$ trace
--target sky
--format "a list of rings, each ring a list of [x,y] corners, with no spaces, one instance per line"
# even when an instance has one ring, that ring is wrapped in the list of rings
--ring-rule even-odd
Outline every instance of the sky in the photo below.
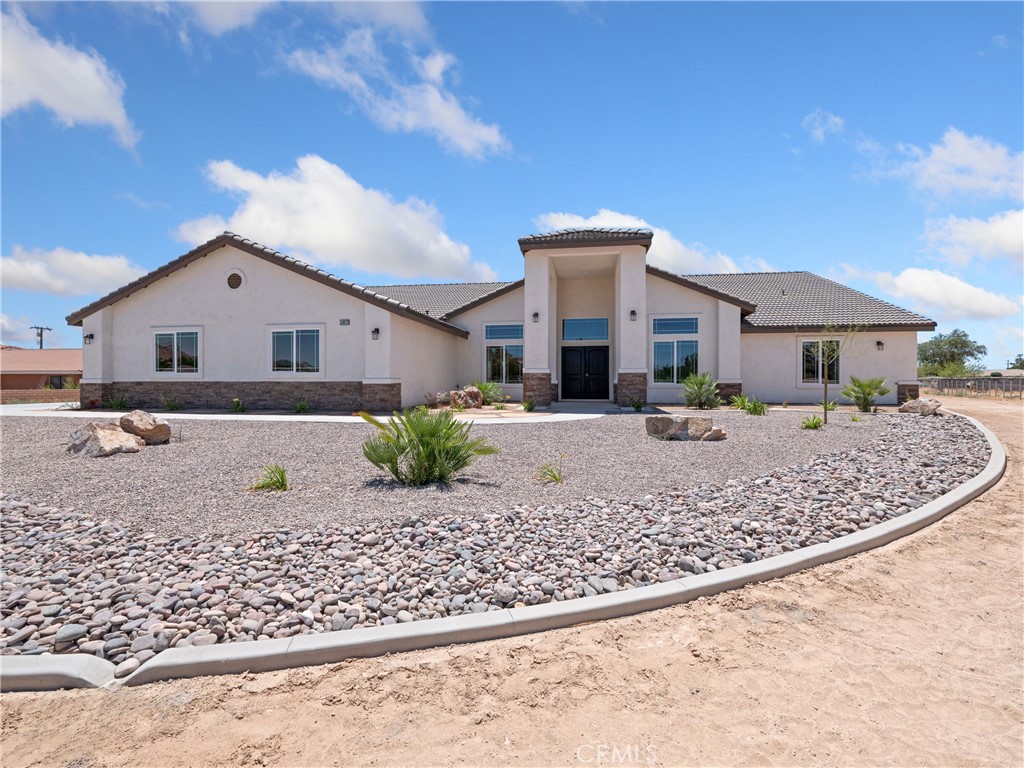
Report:
[[[681,274],[806,269],[933,318],[944,333],[959,327],[988,348],[987,367],[999,368],[1024,349],[1024,3],[297,3],[3,3],[0,248],[3,343],[29,346],[35,325],[50,326],[46,346],[81,346],[80,329],[67,327],[64,316],[228,229],[361,284],[520,279],[523,268],[517,237],[569,226],[644,226],[655,231],[649,262]]]

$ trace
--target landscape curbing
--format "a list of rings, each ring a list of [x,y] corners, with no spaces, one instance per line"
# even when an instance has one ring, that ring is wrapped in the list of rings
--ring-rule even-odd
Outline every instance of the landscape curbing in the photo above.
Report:
[[[645,587],[562,602],[340,632],[314,633],[280,639],[167,649],[120,682],[130,686],[193,676],[269,671],[311,665],[335,663],[348,659],[502,638],[631,615],[670,606],[779,577],[876,548],[925,528],[985,492],[999,481],[1005,471],[1006,455],[1001,443],[990,430],[974,418],[945,411],[968,420],[984,434],[992,452],[984,470],[959,487],[911,512],[834,540],[759,561]],[[46,655],[33,657],[1,656],[0,688],[4,691],[33,691],[77,687],[103,687],[114,682],[114,664],[94,657],[77,655],[58,656]]]

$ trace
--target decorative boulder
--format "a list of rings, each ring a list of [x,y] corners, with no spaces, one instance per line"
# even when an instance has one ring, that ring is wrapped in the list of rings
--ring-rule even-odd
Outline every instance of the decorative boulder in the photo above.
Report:
[[[727,435],[723,429],[719,427],[714,427],[701,437],[701,441],[718,441],[726,439]]]
[[[935,415],[941,406],[941,402],[932,398],[920,398],[906,402],[897,409],[902,413],[910,413],[924,415]]]
[[[119,422],[121,429],[128,433],[141,437],[147,445],[154,445],[168,443],[171,437],[171,428],[167,421],[142,410],[133,410],[120,418]]]
[[[117,424],[90,422],[72,432],[69,438],[67,450],[81,456],[92,457],[104,457],[119,453],[132,453],[137,452],[146,444],[142,438],[124,431]]]
[[[700,440],[713,429],[712,419],[705,417],[647,416],[645,420],[645,426],[648,435],[664,440]]]
[[[483,405],[483,397],[482,393],[478,388],[470,386],[462,390],[452,390],[449,394],[449,398],[451,406],[460,406],[467,409],[474,408],[481,408]]]

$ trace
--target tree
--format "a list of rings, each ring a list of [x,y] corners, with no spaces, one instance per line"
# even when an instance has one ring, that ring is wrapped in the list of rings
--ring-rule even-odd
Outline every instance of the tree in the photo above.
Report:
[[[939,334],[929,340],[918,345],[919,376],[949,375],[950,371],[976,372],[981,369],[978,361],[987,354],[987,348],[969,338],[966,332],[959,329],[955,329],[947,334]]]
[[[1008,367],[1008,369],[1024,369],[1024,354],[1018,354],[1013,362]]]

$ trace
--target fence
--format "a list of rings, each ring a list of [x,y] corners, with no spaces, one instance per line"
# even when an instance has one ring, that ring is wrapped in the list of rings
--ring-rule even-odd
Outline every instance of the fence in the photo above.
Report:
[[[978,395],[983,395],[991,397],[1024,397],[1024,376],[1006,376],[1000,377],[941,378],[937,377],[921,377],[922,388],[931,390],[938,393],[963,396]]]
[[[0,403],[59,403],[68,402],[77,403],[79,399],[79,389],[5,389],[0,392]]]

